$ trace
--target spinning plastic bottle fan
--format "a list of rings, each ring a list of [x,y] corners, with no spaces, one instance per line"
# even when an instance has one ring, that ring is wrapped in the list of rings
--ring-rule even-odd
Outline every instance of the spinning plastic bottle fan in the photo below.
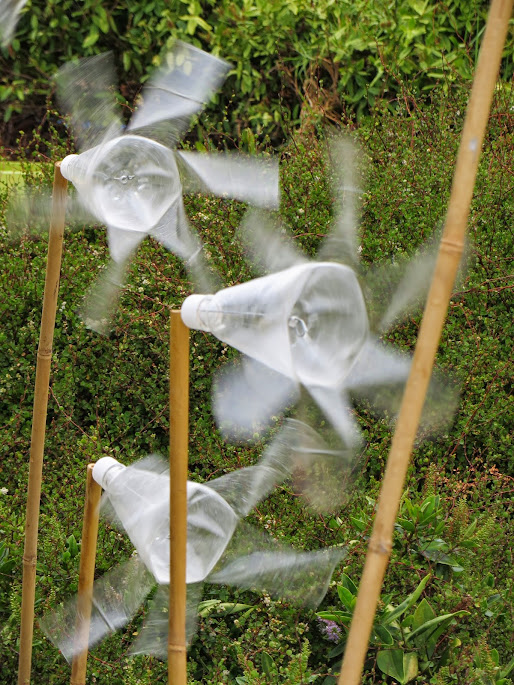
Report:
[[[125,130],[115,108],[113,68],[110,53],[66,64],[57,74],[58,95],[63,107],[70,112],[80,154],[67,156],[61,164],[61,172],[77,189],[79,201],[85,210],[107,226],[109,247],[113,263],[97,286],[86,312],[87,324],[101,331],[105,324],[106,311],[123,279],[125,267],[134,250],[146,235],[151,235],[185,261],[195,283],[209,287],[208,272],[202,260],[201,245],[187,221],[182,200],[182,192],[203,192],[236,199],[272,209],[278,205],[278,168],[274,160],[251,158],[236,154],[211,154],[177,150],[176,145],[191,123],[192,117],[199,112],[221,83],[230,67],[225,61],[178,41],[172,51],[164,56],[161,66],[144,87],[141,102]]]
[[[193,635],[201,585],[204,581],[263,590],[303,606],[316,607],[323,597],[336,564],[345,554],[345,548],[333,548],[312,552],[299,552],[276,541],[241,521],[271,490],[290,476],[294,466],[296,450],[311,437],[311,430],[299,421],[289,421],[283,428],[256,466],[241,469],[204,484],[188,482],[188,509],[186,581],[188,585],[187,631],[189,638]],[[110,457],[100,459],[94,466],[93,476],[105,490],[102,507],[104,514],[123,528],[136,548],[136,555],[95,582],[88,644],[81,643],[77,636],[82,635],[76,599],[62,606],[42,620],[41,627],[68,660],[130,621],[155,585],[159,585],[144,626],[132,648],[132,653],[148,653],[166,659],[168,620],[167,612],[169,573],[170,544],[169,497],[169,474],[166,463],[158,457],[151,456],[127,468]]]
[[[333,138],[332,146],[334,189],[338,203],[333,231],[325,240],[319,252],[320,261],[309,261],[263,213],[250,212],[243,226],[243,234],[254,262],[271,274],[224,289],[212,295],[191,295],[182,305],[182,318],[188,327],[208,331],[245,354],[243,362],[221,375],[214,398],[215,412],[222,431],[230,437],[251,435],[285,407],[297,400],[303,385],[330,421],[348,449],[355,449],[360,443],[360,434],[351,411],[350,396],[363,397],[394,415],[400,392],[399,386],[408,376],[411,359],[379,341],[378,336],[427,289],[434,256],[427,251],[405,266],[389,265],[377,272],[358,273],[356,197],[359,192],[355,161],[356,149],[348,140]],[[375,325],[369,322],[368,308],[376,314],[383,291],[391,280],[396,280],[396,291]],[[449,411],[442,393],[436,423]],[[379,289],[364,296],[367,281],[379,281]]]

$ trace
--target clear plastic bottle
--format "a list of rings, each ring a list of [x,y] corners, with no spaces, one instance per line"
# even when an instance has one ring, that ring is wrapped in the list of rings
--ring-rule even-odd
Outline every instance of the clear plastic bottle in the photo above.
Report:
[[[159,584],[169,583],[170,538],[169,499],[169,473],[163,470],[163,463],[160,459],[149,457],[129,467],[124,466],[111,457],[104,457],[94,464],[93,477],[103,488],[116,518],[124,528],[142,560]],[[232,536],[239,519],[235,512],[219,494],[202,484],[187,482],[188,514],[186,583],[194,583],[204,580],[221,556]]]
[[[368,321],[364,298],[354,271],[348,267],[337,263],[323,262],[300,264],[270,275],[224,289],[213,295],[191,295],[182,304],[182,319],[187,326],[211,332],[219,339],[269,367],[307,386],[338,387],[348,372],[368,337]]]
[[[182,189],[173,151],[155,141],[141,136],[126,134],[77,155],[69,155],[61,162],[61,172],[77,189],[84,206],[103,223],[116,228],[133,231],[146,232],[156,225],[170,207],[181,197]]]

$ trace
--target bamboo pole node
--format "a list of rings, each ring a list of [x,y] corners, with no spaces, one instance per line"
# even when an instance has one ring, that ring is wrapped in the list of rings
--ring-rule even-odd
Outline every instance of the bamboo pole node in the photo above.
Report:
[[[35,567],[37,562],[37,557],[34,555],[27,556],[23,555],[22,560],[26,565]]]
[[[461,254],[463,250],[463,243],[459,241],[454,241],[450,239],[446,238],[442,238],[440,242],[440,246],[441,251],[444,251],[448,253]]]
[[[173,645],[168,645],[168,651],[178,653],[186,653],[186,647],[183,645],[179,645],[171,644]]]
[[[379,540],[375,541],[371,540],[369,543],[368,548],[370,552],[382,556],[390,556],[392,549],[392,545],[391,541],[387,540]]]

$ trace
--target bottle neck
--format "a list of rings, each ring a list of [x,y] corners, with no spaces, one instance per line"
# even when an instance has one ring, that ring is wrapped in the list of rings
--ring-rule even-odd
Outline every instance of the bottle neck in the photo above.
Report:
[[[123,472],[126,468],[124,465],[120,463],[112,457],[103,457],[96,462],[93,468],[93,478],[104,490],[108,491],[110,486],[115,478]]]

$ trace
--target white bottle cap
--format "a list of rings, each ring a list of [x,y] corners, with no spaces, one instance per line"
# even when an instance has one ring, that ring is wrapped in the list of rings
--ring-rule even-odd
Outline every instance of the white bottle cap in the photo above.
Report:
[[[72,154],[67,156],[61,161],[60,168],[61,173],[68,181],[72,181],[72,168],[76,159],[80,156],[76,154]]]
[[[105,489],[114,473],[111,473],[108,477],[108,472],[116,466],[116,471],[125,469],[125,466],[121,464],[115,459],[111,457],[101,457],[94,465],[92,474],[94,479],[99,485]]]
[[[209,331],[209,330],[202,321],[199,312],[201,302],[208,296],[201,294],[194,294],[187,297],[184,301],[181,308],[181,315],[183,323],[190,329],[195,329]]]

